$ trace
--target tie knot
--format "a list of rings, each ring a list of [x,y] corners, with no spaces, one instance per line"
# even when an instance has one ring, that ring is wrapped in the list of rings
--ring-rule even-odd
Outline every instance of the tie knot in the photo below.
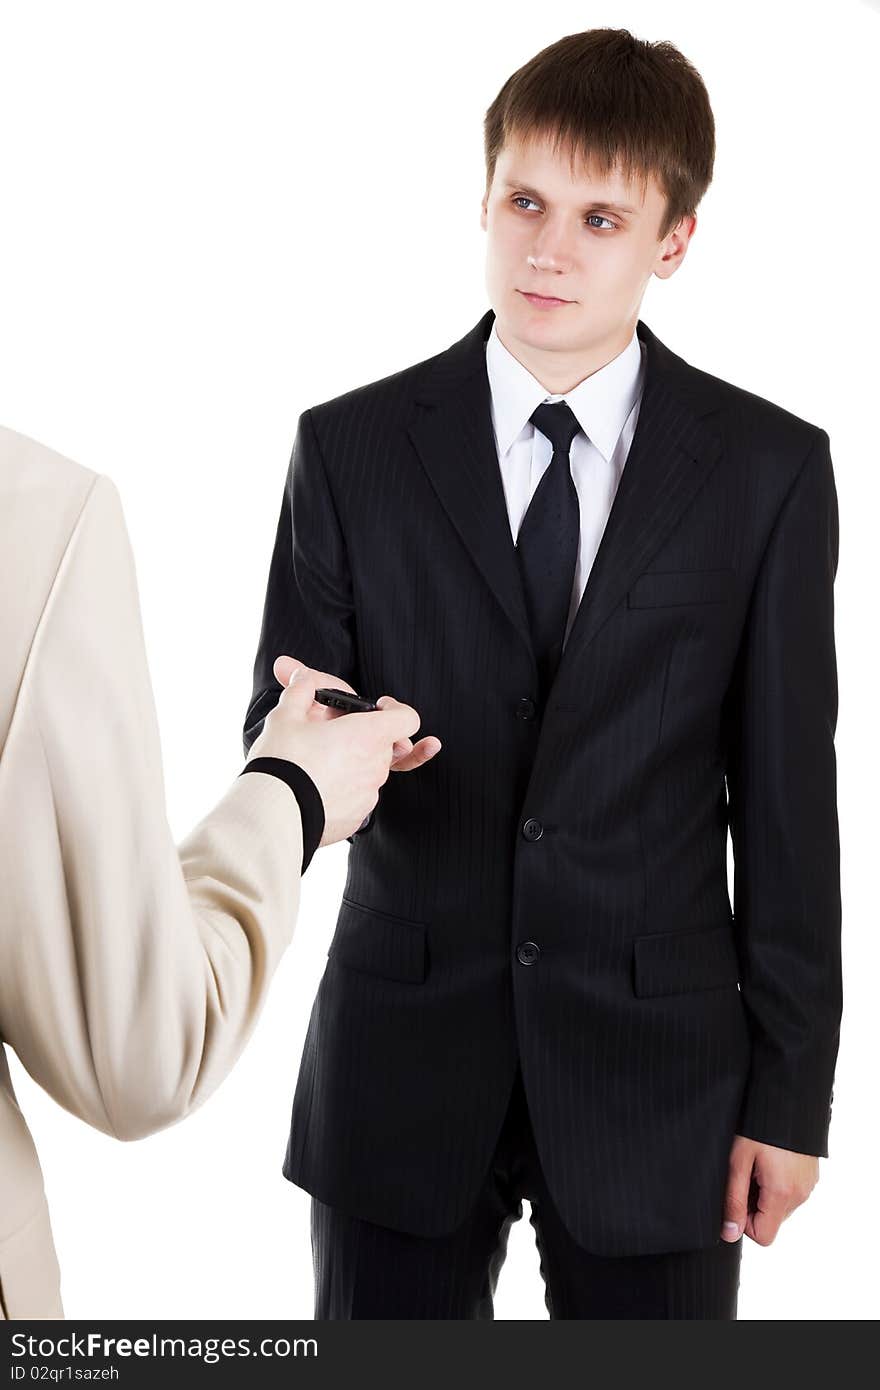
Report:
[[[566,402],[562,401],[554,403],[541,403],[529,418],[535,427],[551,441],[554,453],[561,452],[567,455],[574,437],[581,429],[576,417]]]

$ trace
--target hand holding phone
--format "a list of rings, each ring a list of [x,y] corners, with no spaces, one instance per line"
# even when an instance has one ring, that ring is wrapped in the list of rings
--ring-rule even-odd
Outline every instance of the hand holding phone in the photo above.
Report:
[[[378,707],[376,704],[357,695],[347,691],[330,687],[322,687],[315,690],[314,699],[318,702],[346,713],[375,711]]]
[[[355,713],[376,711],[380,708],[377,704],[362,697],[353,692],[334,687],[318,687],[314,693],[315,701],[344,713]],[[434,738],[424,738],[414,747],[410,739],[402,740],[403,749],[392,766],[392,771],[411,771],[430,759],[441,747],[439,739]],[[362,831],[371,825],[372,818],[371,812],[358,829]]]
[[[335,687],[320,687],[315,690],[314,697],[315,701],[338,710],[342,713],[355,713],[381,710],[380,706],[358,695],[354,692]],[[403,750],[394,760],[391,770],[397,772],[412,771],[425,763],[439,751],[442,746],[439,739],[430,736],[421,739],[414,746],[409,739],[400,741]]]

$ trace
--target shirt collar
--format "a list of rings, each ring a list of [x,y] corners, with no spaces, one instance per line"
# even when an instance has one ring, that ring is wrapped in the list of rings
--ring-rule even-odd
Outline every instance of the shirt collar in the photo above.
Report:
[[[551,394],[506,347],[498,337],[494,321],[486,343],[486,362],[492,401],[493,424],[500,457],[504,456],[522,431],[537,406],[545,401],[566,401],[584,432],[606,460],[610,461],[624,425],[640,393],[642,382],[642,350],[636,331],[623,351],[564,395]]]

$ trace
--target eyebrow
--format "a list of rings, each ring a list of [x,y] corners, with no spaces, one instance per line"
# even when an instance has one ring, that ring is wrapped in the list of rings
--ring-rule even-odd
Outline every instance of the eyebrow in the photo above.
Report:
[[[625,215],[637,214],[639,210],[629,205],[605,200],[596,200],[584,206],[583,211],[588,212],[601,209],[605,209]],[[504,185],[506,190],[517,189],[529,197],[544,202],[544,196],[521,181],[507,180]]]

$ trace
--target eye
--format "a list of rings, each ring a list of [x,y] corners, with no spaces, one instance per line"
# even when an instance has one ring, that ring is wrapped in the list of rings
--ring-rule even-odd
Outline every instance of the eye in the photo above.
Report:
[[[609,219],[600,214],[589,214],[587,217],[587,222],[593,230],[603,231],[607,229],[616,229],[616,224]],[[532,206],[537,206],[533,199],[525,195],[516,195],[511,200],[513,204],[518,206],[523,203],[532,204]],[[607,225],[604,227],[597,227],[590,224],[593,218]]]

